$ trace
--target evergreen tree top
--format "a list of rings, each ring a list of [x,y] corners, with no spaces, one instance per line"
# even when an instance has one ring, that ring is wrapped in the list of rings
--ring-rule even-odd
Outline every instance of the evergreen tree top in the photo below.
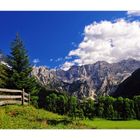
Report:
[[[9,56],[8,63],[12,68],[12,70],[17,71],[19,73],[24,72],[25,74],[26,72],[28,76],[31,71],[31,68],[28,55],[23,43],[23,42],[20,38],[18,33],[17,32],[15,40],[12,42],[11,47],[11,55]]]

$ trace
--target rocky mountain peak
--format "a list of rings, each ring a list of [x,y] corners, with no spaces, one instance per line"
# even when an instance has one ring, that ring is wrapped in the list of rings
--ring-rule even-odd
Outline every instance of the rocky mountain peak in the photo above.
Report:
[[[86,65],[80,66],[72,66],[69,70],[65,71],[59,69],[55,71],[43,66],[44,67],[34,67],[33,70],[32,74],[37,77],[37,78],[41,83],[45,85],[50,85],[52,89],[53,88],[58,90],[65,91],[70,95],[74,95],[80,98],[85,97],[89,97],[94,98],[99,95],[105,95],[112,94],[116,89],[118,85],[128,77],[137,69],[140,68],[140,61],[139,61],[132,59],[127,59],[129,60],[124,60],[117,63],[113,63],[111,64],[104,61],[100,61],[93,64]]]

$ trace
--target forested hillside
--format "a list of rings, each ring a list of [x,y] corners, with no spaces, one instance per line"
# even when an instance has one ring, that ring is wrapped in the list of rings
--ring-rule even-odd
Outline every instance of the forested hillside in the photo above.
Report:
[[[113,96],[116,97],[120,97],[118,96],[132,98],[137,95],[140,95],[140,69],[138,69],[132,73],[132,75],[122,82],[118,87]]]

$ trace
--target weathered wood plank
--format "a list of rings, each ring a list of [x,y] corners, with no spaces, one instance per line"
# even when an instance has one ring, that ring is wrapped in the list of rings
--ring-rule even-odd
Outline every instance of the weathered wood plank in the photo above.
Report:
[[[6,89],[0,88],[0,92],[5,92],[18,93],[22,93],[22,90],[9,89]]]
[[[30,93],[28,99],[28,103],[30,106]]]
[[[0,95],[0,99],[21,99],[21,95]]]
[[[24,92],[24,95],[28,97],[30,95],[28,93]]]
[[[28,98],[24,97],[24,100],[28,101]]]
[[[17,104],[28,105],[29,103],[30,94],[26,93],[23,88],[23,90],[10,89],[6,89],[0,88],[0,94],[1,92],[0,97],[1,101],[0,99],[0,105],[11,104]],[[16,93],[14,94],[18,93],[21,93],[21,95],[10,95],[10,93]],[[7,92],[7,96],[6,94],[2,94],[4,93]],[[19,100],[14,100],[16,99],[21,99]]]
[[[11,100],[6,100],[4,101],[0,101],[0,105],[11,104],[21,104],[21,101]]]

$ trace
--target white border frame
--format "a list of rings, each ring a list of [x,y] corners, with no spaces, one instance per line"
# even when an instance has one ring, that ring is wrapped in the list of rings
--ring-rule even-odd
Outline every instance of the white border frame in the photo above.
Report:
[[[122,11],[131,10],[140,10],[140,0],[0,0],[0,11],[74,11],[104,11],[110,11],[115,10],[119,11],[124,10]],[[53,139],[62,140],[87,140],[92,139],[103,140],[107,139],[108,140],[116,140],[127,139],[127,140],[131,139],[135,140],[139,140],[140,135],[140,131],[138,130],[0,130],[0,138],[4,140],[8,140],[10,139],[17,140],[21,139],[26,140],[24,139],[31,140],[41,140],[48,139],[55,140]]]
[[[89,11],[94,10],[92,11],[107,10],[139,10],[140,8],[140,1],[138,0],[0,0],[0,10],[9,11],[13,11],[17,10],[24,11],[33,11],[37,10],[42,11],[46,10],[50,11],[61,11],[72,10],[76,11],[83,10]]]

